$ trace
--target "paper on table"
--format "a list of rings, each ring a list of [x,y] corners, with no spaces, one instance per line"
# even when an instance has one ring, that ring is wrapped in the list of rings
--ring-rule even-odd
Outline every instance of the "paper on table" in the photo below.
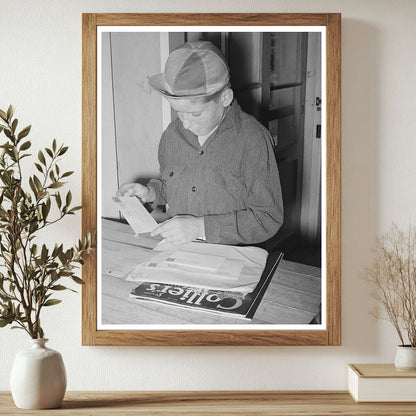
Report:
[[[176,251],[167,257],[164,261],[172,264],[186,266],[193,268],[212,271],[216,271],[225,261],[225,257],[201,254],[181,251]]]
[[[243,260],[231,260],[215,256],[198,254],[187,252],[161,252],[154,256],[148,261],[138,265],[134,272],[155,273],[162,270],[188,274],[197,274],[201,276],[207,276],[212,279],[229,280],[237,280],[239,277],[244,266]],[[207,264],[209,263],[213,266],[216,262],[218,267],[203,267],[202,260]],[[194,259],[198,259],[198,265],[196,265]],[[178,262],[171,260],[179,258]]]
[[[219,244],[215,244],[203,242],[192,242],[176,245],[166,242],[166,240],[162,240],[152,249],[156,251],[183,251],[195,253],[208,254],[214,256],[220,256],[228,259],[243,260],[249,264],[257,265],[261,267],[265,266],[268,252],[258,247],[250,246],[236,246]]]
[[[146,209],[141,202],[137,197],[112,197],[113,201],[117,206],[132,228],[136,235],[139,234],[153,231],[158,225],[156,221]]]
[[[162,261],[176,251],[182,251],[201,254],[224,257],[226,258],[225,262],[221,265],[219,270],[215,272],[202,271],[194,272],[185,271],[183,266],[178,265],[174,268],[150,268],[146,267],[146,263],[137,265],[127,276],[127,280],[133,281],[162,282],[168,284],[178,284],[187,285],[195,287],[208,288],[220,290],[232,290],[247,293],[251,292],[255,287],[259,280],[266,263],[267,255],[267,251],[256,247],[241,247],[216,244],[193,242],[180,245],[173,245],[165,242],[156,246],[154,251],[162,251],[159,255],[154,256],[151,260]]]

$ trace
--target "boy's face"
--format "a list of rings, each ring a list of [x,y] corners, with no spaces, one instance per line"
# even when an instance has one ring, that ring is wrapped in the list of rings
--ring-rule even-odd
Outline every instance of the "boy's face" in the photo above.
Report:
[[[174,110],[176,110],[179,118],[182,122],[184,128],[189,130],[197,136],[202,136],[211,132],[220,122],[224,112],[225,108],[223,104],[223,100],[221,98],[218,100],[213,100],[206,102],[202,99],[197,100],[193,99],[167,99]]]

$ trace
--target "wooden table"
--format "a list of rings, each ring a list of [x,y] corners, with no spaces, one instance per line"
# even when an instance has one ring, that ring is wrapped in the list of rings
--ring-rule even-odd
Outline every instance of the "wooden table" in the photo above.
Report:
[[[69,415],[74,416],[87,415],[91,416],[98,415],[124,416],[131,415],[162,415],[177,416],[196,415],[207,416],[218,415],[277,416],[281,415],[288,416],[300,415],[305,416],[347,415],[376,416],[387,416],[416,415],[416,403],[355,403],[347,392],[328,391],[264,392],[219,392],[212,391],[208,392],[67,392],[61,408],[41,411],[16,409],[11,396],[9,392],[0,392],[0,415],[43,415],[52,416]]]
[[[253,319],[249,321],[222,315],[185,309],[156,303],[141,302],[128,296],[131,291],[139,283],[126,280],[126,275],[138,264],[149,259],[155,252],[151,249],[158,243],[154,238],[134,236],[130,226],[116,221],[102,220],[102,325],[177,324],[181,325],[196,324],[310,324],[320,312],[321,296],[321,270],[322,269],[282,260]]]

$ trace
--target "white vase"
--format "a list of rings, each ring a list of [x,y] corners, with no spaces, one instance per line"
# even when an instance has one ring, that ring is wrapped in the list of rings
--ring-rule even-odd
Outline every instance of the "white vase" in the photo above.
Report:
[[[66,373],[62,357],[60,353],[45,346],[47,339],[31,339],[31,349],[17,352],[11,373],[10,384],[12,396],[16,406],[23,409],[46,409],[60,407],[66,390]]]
[[[396,356],[394,362],[395,366],[397,370],[406,371],[411,371],[416,370],[416,347],[406,346],[398,346]]]

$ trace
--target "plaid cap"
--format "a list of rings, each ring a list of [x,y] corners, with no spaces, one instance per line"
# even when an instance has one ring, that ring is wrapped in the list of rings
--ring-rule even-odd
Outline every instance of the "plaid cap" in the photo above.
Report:
[[[149,78],[149,83],[152,88],[167,98],[196,98],[210,95],[220,90],[228,84],[230,76],[229,73],[229,68],[221,51],[209,41],[198,41],[196,42],[187,42],[171,52],[166,62],[163,73],[154,75]]]

